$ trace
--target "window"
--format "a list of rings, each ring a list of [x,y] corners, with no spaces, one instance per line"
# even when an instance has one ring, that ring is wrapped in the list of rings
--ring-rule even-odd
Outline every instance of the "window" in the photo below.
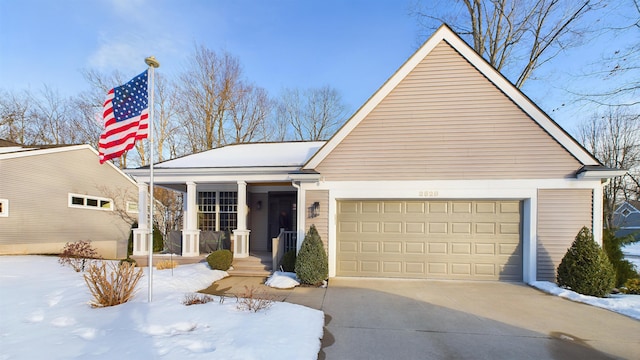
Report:
[[[113,201],[110,199],[85,195],[73,194],[69,193],[69,207],[78,208],[87,208],[92,209],[112,211],[113,209]]]
[[[130,213],[137,213],[139,212],[138,207],[138,203],[129,201],[127,201],[126,204],[126,211]]]
[[[198,228],[203,231],[223,231],[232,230],[237,228],[237,192],[231,192],[225,191],[223,192],[209,191],[207,192],[198,192],[197,200],[198,208]]]
[[[0,217],[8,217],[9,209],[9,203],[8,199],[0,199]]]
[[[625,217],[629,216],[631,213],[631,211],[627,208],[626,208],[622,211],[622,215]]]

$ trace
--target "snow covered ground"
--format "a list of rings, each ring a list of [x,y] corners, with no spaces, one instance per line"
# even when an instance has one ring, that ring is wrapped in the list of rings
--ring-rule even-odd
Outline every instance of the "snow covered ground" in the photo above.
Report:
[[[143,277],[138,285],[139,290],[132,302],[108,308],[91,308],[88,304],[91,297],[81,274],[57,264],[57,257],[29,256],[2,256],[0,262],[0,359],[109,359],[120,358],[145,359],[316,359],[320,348],[320,339],[323,335],[324,315],[321,311],[294,304],[278,302],[268,309],[256,313],[237,310],[235,299],[227,299],[222,303],[216,301],[200,305],[184,306],[182,302],[186,294],[205,288],[218,279],[227,276],[226,272],[213,271],[205,264],[182,265],[172,270],[153,270],[153,303],[147,303],[147,276]]]

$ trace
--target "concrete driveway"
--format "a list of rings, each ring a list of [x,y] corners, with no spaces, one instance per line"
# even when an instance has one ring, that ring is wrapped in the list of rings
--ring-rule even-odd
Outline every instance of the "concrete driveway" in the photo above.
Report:
[[[523,284],[513,283],[335,278],[330,280],[320,307],[325,313],[325,332],[319,359],[353,360],[358,359],[602,359],[611,358],[640,359],[640,322],[612,312],[548,295]]]

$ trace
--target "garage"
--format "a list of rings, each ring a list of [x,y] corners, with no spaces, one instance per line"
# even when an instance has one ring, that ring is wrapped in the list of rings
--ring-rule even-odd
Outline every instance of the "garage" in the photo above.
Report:
[[[343,276],[415,278],[426,279],[495,280],[522,281],[521,203],[517,200],[354,200],[339,200],[337,204],[337,244],[336,275]]]

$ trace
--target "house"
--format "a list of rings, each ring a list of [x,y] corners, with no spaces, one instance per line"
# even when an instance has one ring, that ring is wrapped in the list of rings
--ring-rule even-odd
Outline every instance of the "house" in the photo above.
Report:
[[[279,143],[232,145],[157,164],[154,168],[155,184],[185,193],[182,256],[195,256],[200,232],[233,229],[235,258],[243,258],[256,251],[276,252],[271,238],[292,230],[299,248],[306,230],[314,223],[323,239],[329,256],[329,277],[339,276],[521,281],[554,280],[556,267],[583,225],[593,229],[597,241],[602,241],[602,180],[625,173],[602,166],[593,156],[446,26],[440,28],[363,104],[332,138],[325,142]],[[127,170],[142,184],[150,182],[149,168]],[[144,254],[144,227],[135,238],[139,255]],[[140,200],[146,196],[141,185]]]
[[[616,230],[616,236],[620,237],[633,234],[636,240],[640,240],[640,201],[634,200],[627,200],[617,207],[613,215],[613,225]]]
[[[97,151],[88,145],[28,147],[1,139],[0,144],[0,254],[47,254],[60,253],[67,242],[90,240],[100,255],[106,258],[122,258],[127,256],[127,246],[131,225],[123,217],[136,220],[138,184],[111,163],[100,165]]]

